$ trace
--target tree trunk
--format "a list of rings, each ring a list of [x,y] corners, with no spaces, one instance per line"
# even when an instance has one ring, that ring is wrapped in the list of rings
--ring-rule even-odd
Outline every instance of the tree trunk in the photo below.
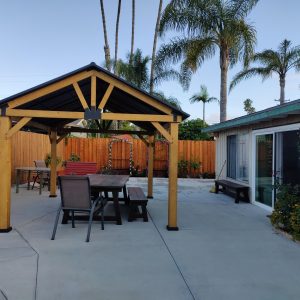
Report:
[[[159,5],[157,17],[155,30],[154,37],[153,45],[152,58],[151,64],[150,81],[150,94],[152,94],[154,89],[154,70],[156,51],[157,41],[160,24],[161,15],[162,9],[163,0],[160,0]]]
[[[280,104],[284,104],[285,102],[285,76],[283,75],[284,76],[280,76]]]
[[[220,122],[223,122],[227,120],[227,79],[229,60],[229,53],[228,49],[221,49],[220,52],[220,61],[221,77],[220,96]]]
[[[129,63],[131,64],[132,63],[132,59],[134,50],[134,38],[135,22],[135,0],[132,0],[132,27],[131,42],[130,59]]]
[[[105,61],[106,67],[109,71],[111,70],[110,63],[110,50],[108,42],[107,34],[106,23],[104,7],[103,0],[100,0],[101,13],[102,17],[103,28],[104,38],[104,47]]]
[[[117,71],[116,68],[117,64],[117,60],[118,46],[118,41],[119,25],[120,16],[121,6],[121,0],[119,0],[118,3],[118,9],[116,22],[116,26],[115,41],[115,49],[114,66],[114,72],[116,75]]]
[[[205,124],[205,102],[203,102],[203,121]]]

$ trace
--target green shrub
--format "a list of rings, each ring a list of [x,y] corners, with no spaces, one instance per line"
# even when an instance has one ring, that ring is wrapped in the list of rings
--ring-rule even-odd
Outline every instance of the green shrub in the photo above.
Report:
[[[80,156],[76,155],[78,154],[72,153],[71,154],[69,160],[70,161],[76,162],[80,161]]]
[[[275,227],[280,228],[288,232],[292,232],[291,221],[291,215],[294,209],[296,204],[300,204],[299,193],[299,186],[283,185],[277,185],[276,187],[277,191],[275,207],[273,212],[271,215],[271,222]]]
[[[46,155],[44,159],[45,163],[47,167],[50,167],[51,161],[51,154],[50,153],[46,154]],[[61,163],[62,159],[59,157],[57,157],[56,162],[57,166],[58,165]]]
[[[292,230],[292,234],[295,239],[300,240],[300,204],[296,204],[293,209],[290,220]]]
[[[188,171],[188,161],[186,160],[180,160],[178,163],[178,177],[185,178],[187,177]]]
[[[215,172],[209,173],[211,172],[204,172],[202,175],[203,179],[215,179]]]

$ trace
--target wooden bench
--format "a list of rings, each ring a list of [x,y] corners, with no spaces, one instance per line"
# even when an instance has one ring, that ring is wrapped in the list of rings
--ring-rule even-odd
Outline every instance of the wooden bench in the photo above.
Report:
[[[79,175],[96,174],[97,172],[97,166],[96,162],[77,162],[67,161],[66,164],[65,168],[62,173],[64,173],[60,175]]]
[[[138,187],[129,187],[127,188],[128,192],[129,202],[129,207],[128,222],[130,222],[136,219],[137,218],[143,218],[143,222],[148,222],[148,217],[146,208],[148,200],[144,193],[142,189]],[[142,213],[140,213],[139,209],[139,205],[141,207]]]
[[[215,180],[215,193],[218,193],[219,191],[223,191],[222,192],[230,195],[235,197],[235,203],[239,203],[240,200],[245,200],[243,201],[249,202],[249,187],[247,186],[236,183],[226,180]],[[221,189],[220,190],[220,185],[223,188]]]

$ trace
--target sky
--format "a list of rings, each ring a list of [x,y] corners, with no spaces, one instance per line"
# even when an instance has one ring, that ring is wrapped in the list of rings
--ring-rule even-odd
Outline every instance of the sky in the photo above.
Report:
[[[7,97],[93,62],[103,66],[104,58],[103,48],[104,42],[99,0],[8,0],[0,0],[0,99]],[[285,38],[292,41],[293,45],[300,45],[299,22],[297,22],[300,9],[300,0],[261,0],[246,19],[254,25],[257,31],[257,40],[256,51],[261,51],[265,49],[276,49],[281,41]],[[214,58],[207,60],[193,76],[189,90],[185,92],[177,82],[163,82],[157,89],[163,91],[166,95],[175,97],[180,101],[182,109],[191,115],[191,118],[202,118],[202,104],[189,104],[189,98],[200,90],[200,85],[206,85],[210,95],[219,98],[220,88],[220,71],[217,53]],[[263,82],[257,77],[241,82],[228,96],[228,119],[244,115],[243,102],[247,97],[251,99],[256,110],[264,109],[278,104],[274,99],[279,99],[279,78],[275,75],[270,79]],[[154,31],[159,0],[136,0],[136,6],[135,49],[140,48],[144,55],[151,56]],[[125,58],[130,49],[131,33],[131,0],[122,0],[118,54],[119,58]],[[114,54],[115,27],[118,0],[104,0],[109,43],[112,58]],[[293,100],[300,98],[300,73],[289,71],[286,82],[286,99]],[[206,120],[210,125],[219,121],[219,103],[209,103],[206,108]],[[243,67],[239,64],[229,71],[228,82]],[[177,33],[171,32],[159,40],[159,45],[166,42]],[[170,1],[164,0],[164,6]]]

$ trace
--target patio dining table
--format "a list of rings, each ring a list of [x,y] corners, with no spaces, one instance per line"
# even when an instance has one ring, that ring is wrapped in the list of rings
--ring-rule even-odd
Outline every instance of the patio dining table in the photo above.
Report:
[[[20,177],[21,173],[27,173],[27,190],[31,189],[30,188],[30,183],[31,175],[33,174],[37,174],[41,175],[40,178],[39,194],[43,193],[42,192],[43,180],[43,173],[50,174],[50,168],[36,167],[18,167],[14,170],[16,170],[16,193],[20,192],[19,191],[19,189]]]
[[[104,192],[106,197],[108,196],[108,192],[112,192],[112,199],[114,207],[115,215],[113,216],[104,216],[104,221],[115,221],[117,225],[122,225],[122,221],[121,216],[119,202],[121,200],[127,201],[126,183],[129,179],[129,175],[112,175],[96,174],[88,175],[90,180],[90,184],[92,193]],[[64,214],[62,222],[64,224],[68,223],[69,217],[69,212],[64,210]],[[74,218],[80,220],[85,219],[88,217],[79,215]],[[119,198],[119,193],[123,191],[124,198]],[[97,220],[99,216],[95,216],[94,219]]]

